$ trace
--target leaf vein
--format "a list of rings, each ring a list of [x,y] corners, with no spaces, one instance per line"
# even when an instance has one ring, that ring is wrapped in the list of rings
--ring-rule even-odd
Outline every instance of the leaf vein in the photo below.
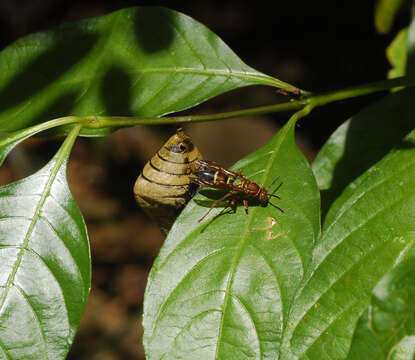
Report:
[[[395,206],[396,204],[401,202],[402,197],[394,197],[392,201],[383,208],[382,209],[378,209],[356,226],[349,230],[339,238],[337,240],[333,247],[330,248],[324,256],[324,258],[321,258],[319,263],[314,265],[316,265],[316,269],[321,266],[321,265],[330,254],[348,238],[353,234],[365,226],[369,223],[377,218],[387,210]],[[413,197],[404,196],[405,200],[411,199]],[[316,252],[318,248],[316,246],[315,250]],[[323,238],[327,237],[327,235],[324,235]]]
[[[250,246],[255,249],[264,260],[270,269],[275,279],[276,283],[278,287],[279,292],[281,295],[281,286],[276,272],[272,265],[271,265],[272,263],[266,256],[261,249],[256,246],[253,244],[250,245]],[[282,304],[283,306],[283,303]],[[283,314],[283,311],[282,312]]]
[[[175,73],[171,73],[168,78],[164,80],[163,86],[159,87],[156,91],[152,93],[150,97],[145,100],[140,106],[142,108],[143,108],[153,101],[158,95],[172,83],[174,78],[176,74]]]
[[[347,201],[338,212],[336,216],[331,223],[327,228],[324,233],[327,234],[330,230],[344,214],[358,202],[361,198],[374,190],[379,186],[383,185],[386,182],[396,177],[403,172],[414,165],[415,161],[409,161],[397,172],[391,172],[386,176],[381,177],[378,182],[374,183],[365,191],[359,194],[353,199],[351,201]]]
[[[6,351],[6,347],[5,345],[2,341],[0,337],[0,353],[4,355],[6,359],[7,360],[12,360],[12,359],[7,350]]]
[[[356,267],[364,262],[366,258],[383,246],[387,246],[388,242],[394,239],[390,239],[385,241],[384,241],[371,249],[360,257],[350,268],[346,269],[344,267],[342,268],[344,271],[340,273],[336,273],[337,279],[331,282],[326,288],[323,293],[322,292],[307,305],[302,308],[306,309],[297,317],[297,322],[294,328],[293,334],[298,327],[302,318],[304,318],[312,310],[313,306],[321,300],[338,282],[342,280]],[[350,307],[343,308],[340,315],[350,308]],[[323,334],[326,328],[318,335],[318,338]],[[359,300],[360,298],[353,297],[355,300]],[[352,302],[351,305],[355,304],[357,302]],[[322,262],[319,267],[323,265]],[[304,285],[303,292],[304,292],[305,287]],[[313,343],[316,341],[314,339]],[[333,319],[336,320],[337,318]]]
[[[47,345],[46,336],[42,327],[42,323],[41,322],[38,314],[36,310],[35,311],[35,307],[30,300],[29,297],[24,291],[21,287],[16,284],[13,284],[13,285],[21,295],[28,305],[30,309],[31,309],[37,324],[42,337],[43,345],[42,350],[43,348],[43,354],[45,357],[45,359],[49,359],[49,357],[47,351]]]
[[[7,298],[9,290],[13,283],[17,272],[19,268],[24,255],[24,250],[27,249],[33,230],[40,216],[41,210],[45,203],[60,169],[64,165],[67,158],[67,154],[71,148],[81,128],[81,125],[79,125],[73,129],[66,139],[53,159],[54,163],[49,170],[48,164],[45,169],[49,172],[46,175],[47,180],[46,184],[43,184],[44,188],[41,196],[37,203],[35,211],[27,231],[20,250],[17,255],[15,262],[12,267],[5,286],[5,290],[0,299],[0,311],[2,310]],[[42,172],[39,177],[45,176]]]
[[[195,263],[186,273],[180,281],[176,284],[174,289],[166,298],[160,307],[160,309],[155,317],[153,328],[152,332],[156,327],[160,319],[164,313],[168,305],[168,301],[174,293],[177,288],[181,285],[194,269],[195,269],[206,261],[213,256],[217,255],[224,251],[229,251],[229,249],[224,248],[220,248],[216,250],[205,256]],[[154,336],[154,333],[151,337],[151,340]]]
[[[172,341],[172,343],[176,343],[178,337],[186,330],[192,325],[193,321],[204,316],[214,312],[220,312],[220,310],[214,309],[208,309],[190,318],[187,323],[183,326],[179,332],[174,338]],[[166,355],[168,355],[171,353],[165,352],[160,359],[164,359]]]
[[[259,350],[259,357],[261,360],[263,351],[262,349],[261,342],[259,336],[258,328],[255,323],[253,314],[244,303],[242,299],[238,296],[234,294],[231,293],[230,296],[237,301],[247,314],[250,320],[250,321],[255,333],[258,346]]]
[[[23,219],[29,221],[31,221],[31,218],[27,216],[13,215],[10,215],[6,216],[0,217],[0,222],[9,220],[10,219]]]
[[[56,236],[60,241],[66,250],[67,250],[70,255],[76,266],[77,272],[82,281],[82,283],[84,283],[84,279],[85,280],[81,271],[81,268],[77,261],[76,256],[74,256],[70,249],[66,244],[64,240],[65,239],[62,239],[53,225],[48,219],[42,216],[41,215],[40,219],[45,221],[45,222],[50,228]]]
[[[206,36],[204,37],[209,46],[215,54],[216,56],[228,70],[231,75],[233,73],[232,69],[225,61],[221,56],[222,54],[218,51],[217,47],[212,44],[212,39],[210,36]]]
[[[189,49],[199,61],[202,65],[203,67],[203,69],[207,69],[207,67],[205,63],[203,62],[202,58],[192,46],[185,35],[184,35],[174,23],[170,22],[168,23],[179,36],[187,46]]]

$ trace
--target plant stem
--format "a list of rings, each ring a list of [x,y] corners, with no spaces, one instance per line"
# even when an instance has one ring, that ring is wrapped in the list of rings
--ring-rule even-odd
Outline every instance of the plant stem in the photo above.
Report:
[[[388,90],[399,87],[410,87],[415,85],[415,79],[406,77],[398,77],[400,78],[391,79],[362,85],[339,90],[326,93],[313,95],[308,98],[308,103],[313,104],[313,106],[321,106],[333,102],[356,97],[378,92]]]
[[[398,87],[405,86],[415,86],[415,79],[404,77],[394,79],[386,80],[377,82],[321,94],[311,95],[305,99],[298,100],[294,100],[284,103],[241,110],[214,114],[201,115],[176,116],[157,118],[129,117],[114,117],[100,116],[90,117],[91,121],[84,125],[85,128],[96,129],[108,127],[117,127],[143,125],[177,124],[189,122],[199,122],[220,120],[238,117],[296,110],[304,108],[307,104],[312,106],[306,111],[310,112],[312,108],[333,102],[387,90]]]
[[[291,117],[289,121],[291,121],[295,124],[298,120],[306,116],[311,112],[314,107],[314,105],[312,104],[308,104],[300,110],[293,114]]]
[[[245,116],[287,111],[300,109],[305,106],[304,101],[292,101],[292,102],[252,108],[242,110],[204,115],[198,115],[176,116],[157,118],[131,117],[116,117],[98,116],[92,117],[91,121],[83,127],[95,129],[106,127],[119,127],[124,126],[147,125],[175,124],[180,123],[213,121]]]
[[[7,144],[15,142],[19,140],[24,139],[30,136],[32,136],[38,133],[52,128],[64,125],[79,123],[80,124],[89,120],[81,117],[71,116],[66,117],[58,118],[26,128],[26,129],[16,131],[0,137],[0,146],[6,146]]]
[[[212,114],[202,115],[171,116],[150,118],[144,117],[101,116],[85,116],[81,117],[71,116],[56,119],[40,124],[28,129],[34,133],[65,124],[78,123],[83,123],[83,128],[90,129],[115,128],[144,125],[180,124],[190,122],[200,122],[221,120],[245,116],[259,115],[278,112],[293,111],[302,109],[307,106],[307,114],[315,107],[324,105],[333,102],[365,95],[400,87],[406,87],[415,86],[415,78],[401,77],[400,78],[390,79],[320,94],[315,94],[303,92],[310,95],[306,98],[273,105],[250,108],[242,110]]]

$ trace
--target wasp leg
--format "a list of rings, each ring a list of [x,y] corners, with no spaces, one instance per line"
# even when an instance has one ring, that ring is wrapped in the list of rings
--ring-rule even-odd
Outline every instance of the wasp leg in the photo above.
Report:
[[[221,198],[214,201],[207,212],[206,213],[203,217],[198,220],[198,222],[201,222],[212,210],[217,204],[221,202],[227,198],[236,195],[234,194],[236,193],[231,191],[226,194]],[[232,198],[231,203],[235,202],[233,200]],[[225,207],[225,209],[229,207],[229,205]]]
[[[220,211],[212,220],[214,220],[224,213],[226,209],[230,208],[231,209],[235,212],[236,212],[236,204],[237,200],[236,198],[232,198],[229,202],[227,206]],[[234,194],[236,194],[235,192]]]
[[[245,210],[246,214],[248,214],[248,200],[244,199],[243,202],[243,203]]]

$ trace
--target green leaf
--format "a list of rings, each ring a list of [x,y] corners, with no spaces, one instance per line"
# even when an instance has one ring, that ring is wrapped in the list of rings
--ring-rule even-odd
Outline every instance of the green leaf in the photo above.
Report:
[[[214,209],[208,219],[198,224],[198,220],[209,208],[200,206],[196,203],[210,200],[200,194],[185,209],[171,230],[155,263],[149,277],[144,306],[144,343],[148,359],[249,359],[253,358],[274,359],[278,357],[283,336],[296,290],[311,259],[312,248],[320,232],[318,190],[307,162],[296,146],[294,140],[294,129],[295,121],[291,120],[267,145],[237,163],[233,169],[243,168],[244,175],[259,184],[269,186],[278,174],[282,183],[277,193],[284,199],[277,204],[283,212],[270,205],[263,207],[251,204],[247,215],[242,206],[237,207],[236,213],[225,213],[212,220],[222,209]]]
[[[375,24],[377,29],[379,33],[385,33],[389,32],[393,24],[393,22],[397,13],[402,6],[405,0],[377,0],[375,10]]]
[[[291,313],[286,343],[290,353],[300,358],[318,359],[325,358],[341,359],[347,356],[357,323],[361,315],[369,306],[372,292],[382,277],[407,256],[414,255],[415,233],[415,133],[414,131],[403,142],[349,186],[331,208],[327,216],[322,235],[313,249],[313,262],[304,278],[301,290],[297,294],[295,304]]]
[[[32,176],[0,188],[0,359],[64,359],[71,345],[89,294],[90,284],[90,260],[89,245],[84,221],[67,185],[66,176],[66,162],[73,143],[79,131],[79,125],[71,133],[55,156],[47,165]]]
[[[364,109],[339,127],[330,137],[318,154],[312,166],[319,187],[322,191],[322,205],[323,213],[326,213],[330,205],[340,194],[346,186],[378,161],[394,147],[401,142],[402,138],[414,128],[414,118],[415,114],[413,103],[415,88],[409,88],[389,95]]]
[[[0,87],[2,94],[0,102],[0,131],[12,131],[21,129],[39,122],[68,115],[117,115],[154,117],[188,108],[232,89],[250,85],[266,85],[280,87],[288,91],[297,91],[294,87],[257,71],[244,64],[221,39],[204,26],[186,15],[168,9],[153,7],[139,7],[120,10],[107,15],[63,25],[54,30],[30,35],[15,42],[0,53]],[[103,132],[95,130],[83,130],[83,132],[96,135]]]
[[[398,33],[392,42],[388,47],[386,51],[387,58],[392,67],[388,73],[388,78],[394,78],[404,76],[406,71],[407,54],[408,36],[408,28],[404,28]]]
[[[413,359],[415,352],[415,309],[413,305],[415,297],[415,258],[413,257],[395,268],[383,278],[374,290],[370,305],[368,309],[360,319],[353,338],[351,349],[349,355],[348,359],[359,359],[363,358],[370,359]]]

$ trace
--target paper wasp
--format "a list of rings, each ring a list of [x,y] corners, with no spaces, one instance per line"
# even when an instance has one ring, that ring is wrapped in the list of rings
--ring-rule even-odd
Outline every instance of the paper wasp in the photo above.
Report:
[[[242,175],[242,168],[238,172],[234,172],[227,169],[212,161],[199,160],[195,163],[200,167],[196,172],[195,170],[190,181],[202,187],[210,187],[228,190],[228,191],[224,196],[219,199],[214,201],[207,212],[199,221],[200,222],[204,219],[217,204],[228,198],[231,198],[229,204],[225,209],[229,207],[234,208],[238,200],[242,199],[245,210],[248,213],[248,199],[257,199],[262,206],[267,205],[271,196],[281,200],[280,196],[273,194],[279,189],[279,185],[271,194],[268,193],[270,188],[279,178],[279,176],[274,180],[268,188],[259,185]]]

